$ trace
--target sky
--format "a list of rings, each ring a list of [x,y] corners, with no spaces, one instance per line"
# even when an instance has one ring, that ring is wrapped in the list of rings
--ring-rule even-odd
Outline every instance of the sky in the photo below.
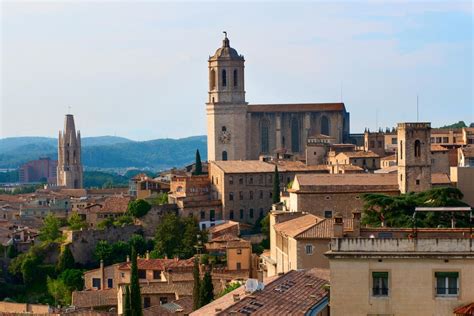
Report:
[[[398,122],[416,120],[417,95],[419,102],[419,121],[431,121],[434,127],[463,120],[469,123],[474,121],[473,84],[473,8],[471,2],[439,1],[415,1],[279,2],[273,1],[241,2],[73,1],[0,1],[1,48],[0,83],[1,104],[0,137],[29,136],[43,136],[56,137],[63,124],[63,116],[69,112],[75,115],[76,125],[83,136],[115,135],[137,140],[183,137],[206,134],[206,116],[205,107],[208,85],[208,59],[222,43],[223,31],[227,31],[231,46],[245,57],[245,78],[246,100],[250,103],[293,103],[344,102],[351,116],[351,133],[363,132],[365,127],[371,128],[393,126]]]

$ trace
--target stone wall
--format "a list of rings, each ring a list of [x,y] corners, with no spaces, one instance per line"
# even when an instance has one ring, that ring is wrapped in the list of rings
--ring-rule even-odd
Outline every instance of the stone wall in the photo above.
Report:
[[[165,214],[172,213],[177,213],[177,208],[176,204],[167,204],[161,205],[153,206],[146,215],[138,219],[137,218],[137,223],[141,225],[143,233],[145,238],[154,238],[158,224],[160,223],[162,218]]]
[[[102,230],[93,230],[69,231],[63,232],[66,236],[66,242],[69,242],[69,246],[76,262],[85,265],[96,263],[96,261],[93,256],[95,248],[98,242],[103,240],[112,243],[123,241],[127,242],[133,234],[140,233],[142,230],[141,226],[129,225],[130,226],[118,227],[112,227]]]

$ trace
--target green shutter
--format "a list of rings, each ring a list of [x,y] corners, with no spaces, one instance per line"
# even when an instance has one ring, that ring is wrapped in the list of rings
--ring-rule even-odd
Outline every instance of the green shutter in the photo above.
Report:
[[[445,277],[458,278],[459,274],[458,272],[435,272],[435,277]]]
[[[372,277],[375,278],[388,278],[388,272],[372,272]]]

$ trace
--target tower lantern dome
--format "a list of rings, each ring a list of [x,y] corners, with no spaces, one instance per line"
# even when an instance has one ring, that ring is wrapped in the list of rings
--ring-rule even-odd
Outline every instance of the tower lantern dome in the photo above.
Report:
[[[222,47],[218,48],[215,53],[211,58],[210,56],[210,60],[220,60],[224,59],[229,60],[239,60],[243,61],[244,57],[243,56],[238,54],[238,53],[234,48],[230,47],[230,41],[228,37],[227,36],[227,32],[224,31],[225,37],[222,42]]]

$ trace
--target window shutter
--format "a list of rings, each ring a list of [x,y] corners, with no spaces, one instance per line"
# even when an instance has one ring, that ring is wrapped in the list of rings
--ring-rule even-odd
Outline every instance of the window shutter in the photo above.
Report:
[[[435,277],[445,277],[458,278],[459,274],[458,272],[435,272]]]
[[[373,279],[374,278],[388,278],[388,272],[372,272]]]

